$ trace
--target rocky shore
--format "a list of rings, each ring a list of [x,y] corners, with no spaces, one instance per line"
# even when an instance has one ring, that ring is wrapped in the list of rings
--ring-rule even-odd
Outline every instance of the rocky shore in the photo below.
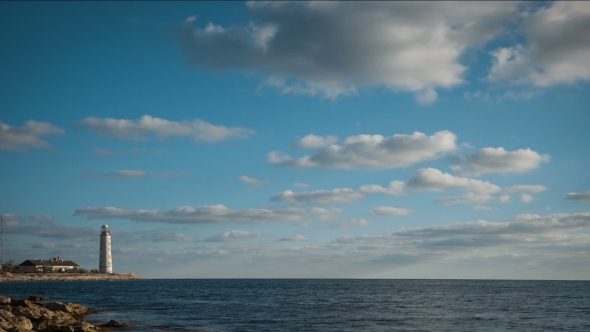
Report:
[[[0,273],[0,282],[23,282],[66,281],[105,281],[128,280],[139,280],[143,279],[132,273],[124,274],[93,274],[87,273],[83,274],[63,273],[10,273]]]
[[[84,321],[84,316],[92,312],[88,308],[82,305],[73,303],[52,302],[40,300],[36,301],[31,300],[44,299],[49,299],[42,296],[36,295],[31,295],[30,300],[25,300],[7,297],[0,294],[0,332],[21,332],[32,331],[55,332],[99,332],[106,331],[110,328],[131,327],[129,324],[117,322],[113,320],[97,326]]]

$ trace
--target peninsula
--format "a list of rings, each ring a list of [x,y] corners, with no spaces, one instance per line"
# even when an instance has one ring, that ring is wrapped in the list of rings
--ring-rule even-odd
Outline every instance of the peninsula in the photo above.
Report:
[[[81,274],[73,273],[12,273],[6,272],[4,273],[0,273],[0,282],[45,282],[68,281],[108,281],[131,280],[141,280],[143,279],[132,273],[122,274],[83,273]]]

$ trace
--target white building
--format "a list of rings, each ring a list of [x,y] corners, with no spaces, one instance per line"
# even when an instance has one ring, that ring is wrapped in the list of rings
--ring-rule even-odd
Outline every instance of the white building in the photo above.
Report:
[[[113,273],[112,265],[111,246],[111,240],[109,226],[105,224],[101,227],[100,242],[99,265],[99,273]]]
[[[65,261],[59,256],[50,260],[27,260],[19,265],[19,269],[26,272],[41,272],[45,267],[51,271],[64,272],[78,267],[80,266],[72,261]]]

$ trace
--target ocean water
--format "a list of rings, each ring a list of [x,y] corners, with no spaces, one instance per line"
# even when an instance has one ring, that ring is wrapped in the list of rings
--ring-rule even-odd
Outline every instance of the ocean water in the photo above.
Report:
[[[134,324],[135,328],[124,331],[192,331],[196,330],[217,331],[348,331],[352,332],[367,331],[590,331],[590,281],[515,281],[493,280],[372,280],[312,279],[190,279],[186,280],[154,280],[99,282],[0,283],[0,294],[26,299],[32,293],[53,297],[60,301],[80,303],[102,312],[87,316],[86,321],[98,324],[114,319]]]

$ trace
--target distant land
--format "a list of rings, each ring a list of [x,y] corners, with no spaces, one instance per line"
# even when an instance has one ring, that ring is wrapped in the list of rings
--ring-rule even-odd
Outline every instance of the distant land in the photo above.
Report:
[[[143,279],[133,273],[119,274],[106,274],[86,273],[82,274],[60,273],[0,273],[0,282],[41,282],[48,281],[52,282],[57,281],[108,281],[131,280],[141,280]]]

